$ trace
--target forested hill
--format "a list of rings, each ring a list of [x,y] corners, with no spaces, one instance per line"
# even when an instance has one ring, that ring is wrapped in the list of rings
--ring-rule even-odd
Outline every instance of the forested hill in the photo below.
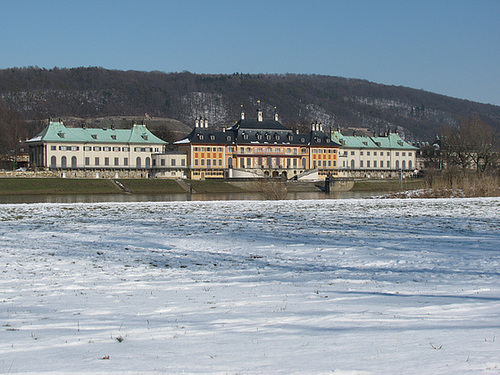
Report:
[[[201,115],[207,117],[211,125],[231,124],[238,119],[242,104],[250,117],[254,117],[258,99],[266,116],[272,116],[275,106],[282,122],[289,126],[305,124],[317,119],[328,127],[340,127],[368,128],[376,132],[398,128],[408,140],[432,140],[441,124],[453,124],[460,116],[478,115],[482,120],[500,130],[500,107],[462,100],[411,88],[378,84],[362,80],[328,76],[287,74],[283,75],[260,74],[256,75],[245,74],[219,75],[193,74],[188,72],[174,73],[107,70],[102,68],[44,69],[30,67],[0,70],[0,107],[20,113],[25,120],[31,120],[70,116],[82,118],[90,118],[110,116],[145,116],[170,118],[191,126],[195,117]]]

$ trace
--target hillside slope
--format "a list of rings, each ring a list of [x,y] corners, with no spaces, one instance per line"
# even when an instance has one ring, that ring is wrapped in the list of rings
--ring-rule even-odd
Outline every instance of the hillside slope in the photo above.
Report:
[[[210,123],[218,126],[232,123],[236,120],[243,105],[249,116],[253,116],[259,99],[266,116],[272,116],[275,106],[282,121],[289,126],[300,126],[317,119],[328,127],[344,127],[367,128],[377,132],[398,128],[408,140],[432,140],[438,127],[444,124],[453,124],[460,116],[477,115],[494,127],[500,129],[500,107],[452,98],[424,91],[398,86],[388,86],[361,80],[319,75],[274,75],[264,74],[254,75],[237,73],[230,75],[203,75],[186,72],[178,73],[146,72],[109,70],[101,68],[43,69],[29,67],[0,70],[0,105],[18,112],[27,120],[45,119],[49,117],[72,116],[83,118],[92,118],[110,116],[148,116],[175,119],[191,127],[196,116],[202,115],[208,118]]]

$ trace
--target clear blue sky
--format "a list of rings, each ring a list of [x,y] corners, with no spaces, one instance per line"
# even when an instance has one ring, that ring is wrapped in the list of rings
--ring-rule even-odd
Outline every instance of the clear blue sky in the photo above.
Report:
[[[0,0],[0,68],[35,66],[48,68],[57,67],[99,66],[110,69],[173,72],[188,71],[196,73],[306,73],[358,78],[384,84],[401,85],[480,102],[500,105],[500,0],[338,0],[256,0],[252,1],[238,0],[141,0],[59,0]]]

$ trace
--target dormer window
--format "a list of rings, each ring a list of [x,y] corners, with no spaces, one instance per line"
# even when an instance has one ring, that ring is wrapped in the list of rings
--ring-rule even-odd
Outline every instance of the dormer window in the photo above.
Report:
[[[145,140],[148,140],[148,135],[144,134],[143,136],[142,134],[142,138]]]
[[[292,141],[293,139],[293,135],[291,134],[290,133],[287,137],[289,141]]]
[[[363,141],[363,144],[367,146],[367,142],[365,141]]]
[[[114,140],[116,140],[117,136],[116,138],[116,135],[111,135],[111,138]]]
[[[91,136],[93,139],[97,139],[97,135],[96,134],[92,134]]]
[[[274,136],[275,140],[280,140],[280,135],[279,134],[275,134]]]
[[[243,139],[248,140],[249,137],[248,134],[244,133],[243,135]]]
[[[58,135],[60,138],[65,138],[65,133],[61,132],[59,132]]]
[[[215,141],[215,136],[213,135],[208,136],[211,138],[209,139],[213,141],[214,139]]]
[[[227,141],[231,141],[231,136],[227,136],[226,139]]]
[[[262,134],[258,133],[256,134],[257,140],[262,140]]]

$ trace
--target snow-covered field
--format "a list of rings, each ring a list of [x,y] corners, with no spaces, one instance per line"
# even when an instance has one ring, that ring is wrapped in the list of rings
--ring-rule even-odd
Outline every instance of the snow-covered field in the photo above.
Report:
[[[443,374],[500,373],[500,198],[469,199],[368,199],[305,201],[257,201],[0,205],[0,373],[101,373],[136,374],[185,373],[228,373]]]

